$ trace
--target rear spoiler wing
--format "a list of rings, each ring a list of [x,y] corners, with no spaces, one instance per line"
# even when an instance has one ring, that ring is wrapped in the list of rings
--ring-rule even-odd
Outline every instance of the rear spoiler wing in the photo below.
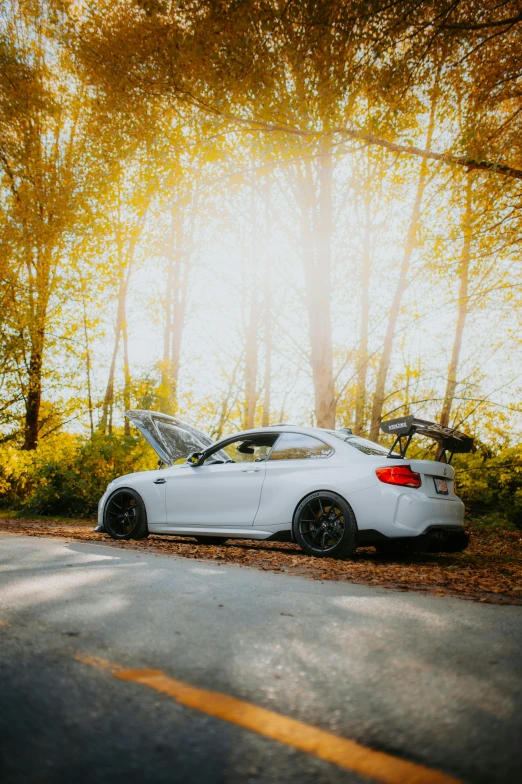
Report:
[[[395,436],[395,440],[388,455],[393,456],[394,449],[398,446],[401,458],[405,458],[408,447],[415,433],[427,437],[435,441],[439,447],[439,455],[437,459],[442,462],[450,463],[454,453],[466,453],[472,451],[474,442],[473,438],[457,430],[429,421],[418,419],[412,415],[382,422],[380,427],[384,433]]]

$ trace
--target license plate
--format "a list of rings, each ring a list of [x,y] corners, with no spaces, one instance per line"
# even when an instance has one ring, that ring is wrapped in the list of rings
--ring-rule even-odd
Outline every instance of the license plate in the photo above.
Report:
[[[435,488],[437,493],[447,495],[449,491],[448,490],[448,485],[446,479],[438,478],[434,478]]]

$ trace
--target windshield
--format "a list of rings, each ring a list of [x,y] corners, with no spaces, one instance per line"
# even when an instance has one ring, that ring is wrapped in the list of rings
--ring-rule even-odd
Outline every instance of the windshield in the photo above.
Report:
[[[383,456],[388,454],[389,450],[378,444],[367,439],[357,436],[349,435],[336,431],[328,431],[333,435],[349,444],[349,445],[366,454],[370,455]]]

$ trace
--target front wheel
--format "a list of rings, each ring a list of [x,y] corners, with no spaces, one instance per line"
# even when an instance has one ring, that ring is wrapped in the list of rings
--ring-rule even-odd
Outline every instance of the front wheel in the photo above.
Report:
[[[336,493],[325,491],[319,491],[308,496],[301,502],[294,513],[293,530],[295,540],[307,555],[318,557],[345,558],[351,556],[356,549],[357,541],[357,525],[353,511],[346,501]]]
[[[136,492],[128,488],[123,488],[115,491],[106,502],[104,516],[104,529],[114,539],[124,540],[145,538],[149,535],[145,505],[140,495]]]

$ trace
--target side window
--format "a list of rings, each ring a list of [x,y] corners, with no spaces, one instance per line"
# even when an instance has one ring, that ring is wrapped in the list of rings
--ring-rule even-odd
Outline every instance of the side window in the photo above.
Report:
[[[334,453],[334,449],[318,439],[307,435],[295,433],[284,433],[277,443],[268,460],[312,459],[319,458],[326,458]]]
[[[277,438],[277,434],[269,434],[244,438],[242,438],[224,445],[219,449],[211,453],[203,463],[206,465],[217,463],[259,462],[265,460]]]
[[[389,454],[389,450],[386,448],[376,443],[364,438],[346,434],[340,431],[329,431],[330,434],[344,441],[360,451],[369,455],[384,456]]]
[[[364,453],[369,455],[384,456],[390,452],[386,448],[367,439],[360,437],[350,437],[345,439],[346,443]]]

